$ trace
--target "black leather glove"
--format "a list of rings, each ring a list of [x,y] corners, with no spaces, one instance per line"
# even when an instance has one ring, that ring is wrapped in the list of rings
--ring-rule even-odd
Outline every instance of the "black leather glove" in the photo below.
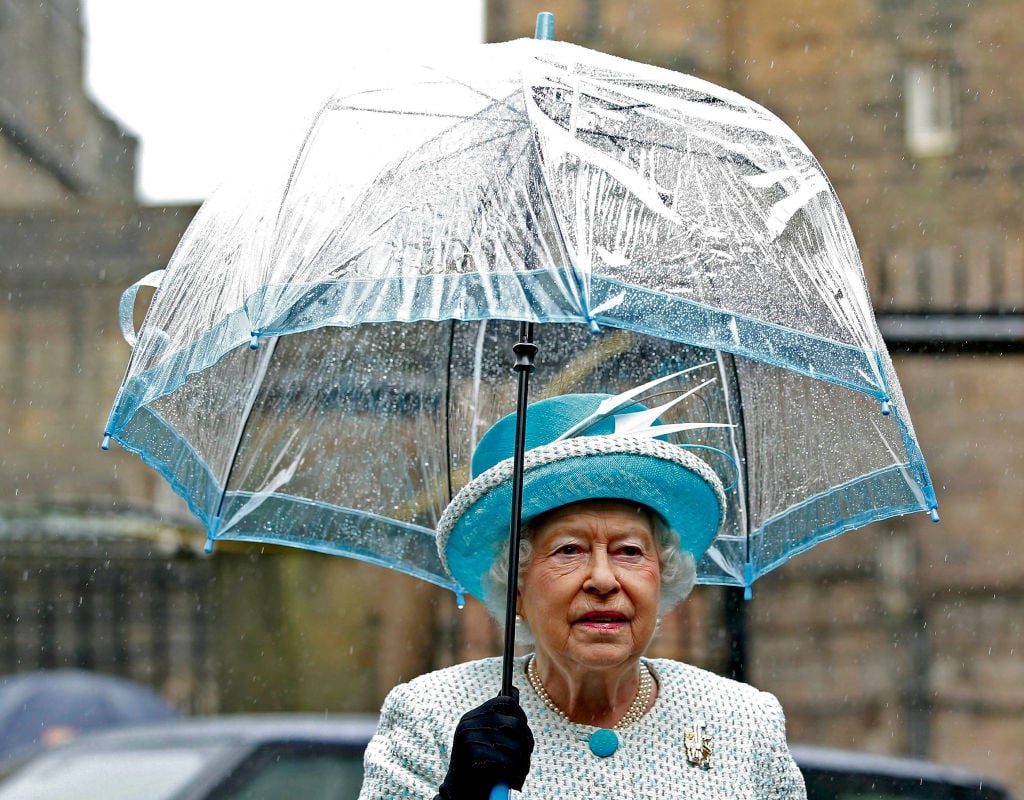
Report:
[[[448,771],[436,797],[442,800],[488,800],[492,788],[499,783],[517,790],[521,789],[529,771],[534,739],[525,714],[518,702],[519,692],[513,687],[514,698],[499,696],[485,702],[462,717],[455,731]]]

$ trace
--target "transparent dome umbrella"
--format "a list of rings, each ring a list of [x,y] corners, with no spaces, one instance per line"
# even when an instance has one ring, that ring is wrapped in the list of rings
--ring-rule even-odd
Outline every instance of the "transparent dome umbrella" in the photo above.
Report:
[[[701,80],[557,42],[524,40],[459,51],[450,61],[426,67],[370,69],[326,100],[296,152],[265,153],[243,182],[227,183],[202,206],[163,274],[137,336],[129,322],[136,286],[122,300],[122,320],[134,348],[105,433],[166,477],[216,540],[264,541],[356,557],[408,572],[459,592],[435,553],[434,527],[447,502],[466,481],[473,445],[490,424],[516,407],[511,351],[521,322],[534,323],[539,348],[532,399],[570,391],[616,392],[695,365],[705,366],[676,379],[685,388],[714,379],[662,420],[727,424],[680,433],[675,440],[698,449],[730,485],[727,524],[699,566],[700,582],[743,586],[817,542],[891,515],[936,508],[935,497],[898,382],[873,317],[855,242],[837,196],[815,158],[784,122],[746,98]]]

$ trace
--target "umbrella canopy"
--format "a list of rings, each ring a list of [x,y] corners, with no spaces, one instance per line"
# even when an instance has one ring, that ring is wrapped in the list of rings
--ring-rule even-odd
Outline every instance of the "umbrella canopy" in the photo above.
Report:
[[[135,347],[105,433],[164,474],[216,539],[275,542],[348,555],[392,566],[457,590],[434,553],[433,527],[453,493],[467,480],[471,449],[487,426],[516,406],[508,352],[518,320],[537,323],[536,397],[572,391],[614,392],[700,364],[680,382],[713,380],[662,421],[704,420],[732,426],[688,432],[681,441],[703,449],[731,486],[727,525],[698,568],[702,582],[744,585],[816,542],[890,515],[935,508],[935,498],[897,380],[873,317],[856,246],[840,202],[814,156],[783,122],[749,99],[701,80],[557,42],[524,40],[459,52],[449,64],[370,71],[327,99],[297,151],[269,154],[246,181],[226,184],[203,205],[163,275],[139,335],[130,330],[131,290],[122,305],[122,320]]]

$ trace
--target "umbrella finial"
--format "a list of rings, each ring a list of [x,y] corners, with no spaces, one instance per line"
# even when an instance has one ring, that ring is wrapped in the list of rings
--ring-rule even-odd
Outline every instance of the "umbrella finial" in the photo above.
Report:
[[[554,40],[555,19],[553,13],[549,12],[540,12],[537,17],[535,32],[535,39],[544,40]]]

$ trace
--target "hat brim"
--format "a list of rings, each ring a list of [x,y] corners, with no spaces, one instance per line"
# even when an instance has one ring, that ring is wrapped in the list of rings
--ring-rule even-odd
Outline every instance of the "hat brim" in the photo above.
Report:
[[[638,503],[655,511],[680,538],[680,548],[699,560],[716,536],[725,512],[725,498],[719,478],[703,460],[675,445],[647,438],[596,436],[569,440],[527,451],[524,467],[522,518],[524,523],[550,510],[579,501],[615,499]],[[480,601],[489,602],[483,580],[510,535],[512,458],[505,460],[473,480],[461,490],[445,512],[438,526],[438,548],[441,559],[455,580]]]

